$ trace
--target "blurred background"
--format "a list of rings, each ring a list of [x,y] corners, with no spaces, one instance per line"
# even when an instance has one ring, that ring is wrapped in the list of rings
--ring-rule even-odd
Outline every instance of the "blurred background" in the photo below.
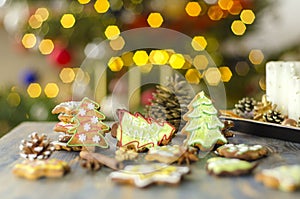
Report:
[[[226,87],[228,108],[232,107],[238,100],[245,96],[249,96],[259,99],[265,92],[265,63],[272,60],[284,60],[297,61],[300,57],[300,44],[299,11],[300,1],[294,0],[279,1],[273,0],[201,0],[195,1],[185,0],[42,0],[0,0],[0,137],[22,121],[49,121],[56,120],[56,116],[51,115],[51,109],[58,103],[72,99],[72,84],[76,78],[81,78],[88,83],[93,78],[79,68],[94,47],[103,40],[110,39],[110,48],[117,51],[122,49],[126,42],[122,37],[117,37],[120,32],[139,27],[166,28],[175,30],[185,34],[193,39],[195,51],[207,51],[217,66],[218,71],[207,71],[207,58],[202,55],[195,56],[183,55],[171,62],[170,58],[174,54],[178,55],[170,49],[162,49],[161,54],[169,65],[179,71],[189,83],[196,85],[203,84],[204,81],[211,86],[217,86],[222,82]],[[143,71],[145,76],[159,64],[151,59],[153,49],[140,49],[134,52],[128,52],[119,57],[115,57],[109,61],[107,74],[105,80],[105,95],[109,95],[117,79],[129,69],[145,61],[146,65]],[[146,87],[141,90],[138,99],[140,108],[146,105],[153,89]]]

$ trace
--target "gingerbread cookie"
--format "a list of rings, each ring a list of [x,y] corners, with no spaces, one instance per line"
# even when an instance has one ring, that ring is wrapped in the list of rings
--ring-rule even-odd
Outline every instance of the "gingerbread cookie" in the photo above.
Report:
[[[248,174],[255,168],[257,164],[248,162],[243,160],[227,158],[219,157],[215,157],[207,160],[207,163],[206,168],[209,174],[219,176],[237,176],[241,175]]]
[[[69,134],[70,132],[71,134],[70,130],[74,129],[76,126],[77,125],[73,123],[59,122],[54,126],[53,130],[57,132],[61,132]]]
[[[55,106],[52,111],[52,114],[56,114],[63,113],[70,115],[73,115],[77,113],[77,109],[80,104],[80,101],[69,101],[67,102],[63,102]]]
[[[66,113],[61,113],[58,115],[58,119],[62,122],[69,123],[74,123],[74,115],[64,114]]]
[[[223,156],[229,158],[236,158],[250,161],[255,160],[267,155],[268,151],[267,148],[261,145],[256,145],[236,144],[226,144],[216,149],[216,151],[218,155]]]
[[[135,165],[129,165],[124,168],[124,170],[112,172],[109,176],[111,180],[116,182],[123,183],[132,184],[140,188],[146,187],[151,184],[171,184],[175,185],[179,183],[183,175],[187,174],[190,171],[188,167],[179,167],[165,164],[161,163],[155,163],[157,164]]]
[[[176,145],[170,146],[172,145],[167,145],[165,146],[156,146],[152,148],[150,148],[146,156],[145,155],[145,160],[150,161],[156,161],[164,163],[172,163],[178,160],[178,159],[181,155],[180,145]]]
[[[266,186],[272,188],[278,189],[284,191],[295,191],[295,190],[300,188],[300,165],[286,165],[284,166],[280,166],[275,168],[269,169],[265,169],[255,175],[255,179],[260,182],[261,182]]]
[[[61,177],[65,174],[70,171],[70,168],[68,164],[64,161],[56,159],[50,159],[48,160],[38,160],[32,161],[26,160],[19,164],[16,164],[14,168],[13,169],[13,173],[17,176],[32,180],[35,180],[42,177],[57,178]]]

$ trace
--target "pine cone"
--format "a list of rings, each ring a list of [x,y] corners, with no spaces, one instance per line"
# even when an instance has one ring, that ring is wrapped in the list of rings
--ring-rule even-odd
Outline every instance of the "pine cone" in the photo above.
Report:
[[[253,118],[253,114],[254,106],[256,105],[256,101],[252,98],[245,97],[240,100],[239,100],[237,104],[235,104],[235,109],[233,110],[235,114],[236,114],[244,118],[252,119]]]
[[[281,124],[282,122],[285,118],[281,113],[280,111],[274,110],[269,110],[269,111],[263,114],[263,121],[272,123]]]
[[[50,142],[50,141],[46,135],[42,134],[42,136],[40,136],[35,132],[34,132],[28,136],[30,140],[22,140],[20,145],[19,147],[21,151],[20,154],[23,158],[31,160],[38,159],[48,159],[52,153],[55,149],[55,148]]]
[[[151,105],[146,107],[147,109],[147,116],[153,118],[157,120],[164,120],[168,122],[176,128],[176,132],[180,129],[180,125],[182,121],[183,123],[182,117],[188,110],[187,106],[190,102],[192,98],[188,89],[188,85],[185,80],[180,79],[179,75],[175,74],[175,76],[168,78],[168,82],[166,86],[158,85],[156,91],[153,95],[153,100],[151,101]],[[184,126],[184,123],[181,125]]]

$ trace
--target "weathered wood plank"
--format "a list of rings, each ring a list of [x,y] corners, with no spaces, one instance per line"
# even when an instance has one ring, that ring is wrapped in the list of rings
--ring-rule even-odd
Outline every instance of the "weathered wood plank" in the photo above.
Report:
[[[145,189],[140,189],[127,185],[120,185],[112,183],[106,179],[111,170],[106,167],[95,173],[89,172],[81,168],[77,162],[72,162],[79,152],[69,152],[59,151],[54,153],[51,157],[65,160],[72,163],[72,172],[60,179],[42,179],[35,181],[30,181],[13,176],[11,171],[14,165],[21,161],[18,147],[21,140],[27,137],[31,132],[35,131],[48,134],[52,138],[59,136],[51,130],[55,123],[45,123],[25,122],[0,139],[0,192],[1,198],[31,198],[29,199],[51,198],[141,198],[145,199],[150,198],[187,198],[191,199],[196,198],[286,198],[300,198],[300,192],[290,193],[286,193],[266,188],[255,181],[252,175],[232,178],[220,178],[209,176],[204,169],[206,160],[215,154],[210,153],[199,161],[191,166],[192,173],[186,176],[182,184],[175,186],[152,186]],[[300,144],[267,138],[253,136],[247,134],[237,133],[235,137],[228,140],[233,143],[262,144],[267,146],[271,152],[269,157],[259,160],[260,163],[256,170],[278,166],[284,164],[300,164]],[[100,151],[112,156],[115,149],[115,140],[109,136],[107,137],[112,146],[110,150]],[[173,142],[179,143],[185,138],[179,134]]]

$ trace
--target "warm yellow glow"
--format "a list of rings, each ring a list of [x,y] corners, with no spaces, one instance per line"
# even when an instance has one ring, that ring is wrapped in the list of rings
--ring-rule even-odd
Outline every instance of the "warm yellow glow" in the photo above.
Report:
[[[46,21],[47,20],[49,16],[49,12],[47,8],[41,7],[43,8],[38,8],[35,13],[35,14],[40,16],[42,20],[42,21]]]
[[[60,73],[59,76],[63,83],[70,83],[74,81],[75,77],[75,73],[73,69],[71,68],[63,68]]]
[[[35,15],[33,15],[29,18],[28,23],[31,28],[36,29],[40,28],[43,22],[42,17],[39,15],[33,14]]]
[[[196,69],[188,69],[185,75],[186,80],[190,83],[193,84],[199,84],[200,82],[201,77],[201,73]]]
[[[90,0],[79,0],[77,1],[81,4],[86,4],[90,2]]]
[[[149,58],[147,52],[143,50],[138,50],[140,51],[136,51],[133,57],[133,59],[134,63],[138,66],[141,66],[147,64]]]
[[[111,57],[111,58],[108,63],[108,65],[111,70],[112,71],[116,72],[121,70],[124,64],[122,59],[119,57]]]
[[[193,61],[193,60],[190,55],[184,55],[185,61],[184,65],[183,65],[182,69],[187,69],[191,68]]]
[[[226,10],[228,10],[230,8],[229,5],[232,1],[233,0],[220,0],[218,1],[218,5],[219,5],[221,9]]]
[[[205,37],[201,36],[195,36],[192,40],[191,44],[194,49],[194,50],[199,51],[201,51],[205,49],[207,45],[207,41],[206,41]]]
[[[246,24],[251,24],[253,23],[255,19],[255,15],[252,10],[243,10],[240,15],[241,21]]]
[[[194,57],[193,64],[198,70],[202,70],[206,69],[209,63],[209,62],[206,56],[204,55],[198,55]]]
[[[149,63],[147,64],[146,64],[142,66],[139,67],[140,71],[143,73],[148,73],[152,70],[153,66],[153,65]]]
[[[32,98],[36,98],[40,96],[42,91],[41,86],[37,83],[32,83],[28,86],[27,91],[28,95]]]
[[[35,35],[31,33],[27,33],[29,34],[25,34],[22,39],[22,43],[25,48],[33,48],[36,44],[36,42],[37,40]]]
[[[149,59],[152,64],[161,65],[163,65],[167,63],[169,59],[169,54],[164,50],[152,50],[149,56]]]
[[[59,92],[59,88],[56,83],[48,83],[45,88],[44,91],[45,95],[49,98],[53,98],[57,97],[57,96]]]
[[[217,69],[219,68],[208,68],[205,72],[205,74],[204,75],[206,80],[208,84],[212,86],[216,86],[220,83],[221,79],[221,74],[219,70]]]
[[[223,12],[221,8],[217,5],[212,5],[214,6],[210,6],[207,13],[210,19],[215,21],[220,20],[223,16]]]
[[[266,91],[266,81],[265,77],[261,77],[259,81],[259,85],[262,90],[265,91]]]
[[[228,8],[228,12],[233,15],[238,15],[241,11],[243,8],[240,2],[240,0],[234,0],[230,2],[229,1]]]
[[[8,94],[7,99],[8,104],[12,107],[16,107],[19,106],[19,105],[21,101],[20,95],[19,94],[15,92],[12,92]]]
[[[107,38],[111,40],[112,40],[116,39],[119,35],[120,34],[120,30],[119,30],[118,26],[114,25],[109,25],[106,29],[104,33]]]
[[[232,76],[232,73],[229,67],[225,66],[221,67],[219,67],[219,70],[221,74],[221,80],[224,82],[229,82]]]
[[[235,67],[235,69],[236,73],[240,76],[246,76],[248,73],[250,69],[250,68],[247,62],[243,61],[239,62],[238,62]]]
[[[169,62],[169,64],[170,64],[172,68],[177,69],[181,69],[183,66],[185,62],[184,56],[181,54],[176,53],[176,54],[171,55]]]
[[[148,15],[147,21],[150,27],[155,28],[157,28],[161,26],[164,20],[161,14],[159,13],[150,13],[149,17]]]
[[[122,54],[121,58],[122,58],[124,65],[125,66],[132,66],[134,63],[133,58],[133,54],[134,56],[133,52],[127,52],[123,54]]]
[[[194,17],[199,16],[199,15],[201,11],[201,7],[198,2],[188,2],[185,8],[186,13],[190,16]]]
[[[264,59],[264,55],[261,50],[257,49],[253,49],[255,50],[251,50],[249,54],[249,59],[252,64],[257,65],[262,63]]]
[[[97,0],[94,5],[95,10],[99,13],[103,13],[107,12],[110,6],[110,4],[108,0]]]
[[[54,47],[54,45],[51,39],[44,39],[40,42],[39,47],[39,49],[41,53],[42,54],[46,55],[51,53],[53,51]]]
[[[118,51],[118,50],[122,50],[125,44],[125,42],[122,36],[119,36],[115,39],[110,41],[110,43],[109,43],[112,49]]]
[[[61,25],[65,28],[72,28],[74,25],[76,21],[75,16],[74,18],[73,14],[64,14],[61,19],[60,21]]]
[[[231,28],[232,32],[236,35],[239,35],[240,36],[244,34],[246,30],[246,26],[242,21],[238,20],[234,20],[231,26]]]

